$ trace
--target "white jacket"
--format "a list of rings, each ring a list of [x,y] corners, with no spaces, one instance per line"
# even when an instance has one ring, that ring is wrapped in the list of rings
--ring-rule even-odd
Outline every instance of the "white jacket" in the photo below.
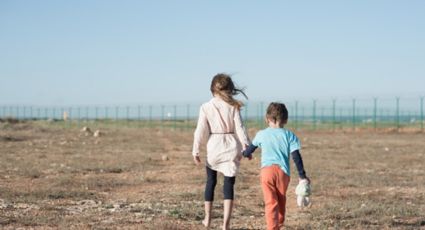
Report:
[[[192,154],[195,156],[199,156],[201,144],[207,143],[207,155],[206,166],[214,170],[221,172],[225,176],[232,177],[236,175],[239,167],[242,156],[241,152],[244,145],[249,145],[249,139],[241,119],[241,115],[239,110],[218,97],[214,97],[209,102],[205,103],[201,106],[197,126],[194,135],[193,149]]]

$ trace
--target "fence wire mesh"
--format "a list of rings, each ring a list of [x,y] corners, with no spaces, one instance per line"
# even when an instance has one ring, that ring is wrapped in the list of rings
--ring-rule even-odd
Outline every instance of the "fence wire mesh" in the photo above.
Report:
[[[287,105],[289,113],[288,127],[297,130],[354,130],[366,129],[378,131],[383,129],[388,130],[424,131],[424,97],[416,98],[404,98],[397,97],[388,99],[375,98],[365,99],[351,98],[353,99],[307,100],[282,101]],[[194,103],[190,104],[133,105],[105,106],[38,106],[4,105],[0,106],[0,116],[1,120],[11,119],[61,122],[65,125],[83,125],[87,123],[100,123],[110,125],[123,125],[131,127],[152,127],[191,130],[195,128],[198,114],[201,103]],[[247,102],[241,111],[246,127],[259,129],[265,127],[264,116],[269,102]]]

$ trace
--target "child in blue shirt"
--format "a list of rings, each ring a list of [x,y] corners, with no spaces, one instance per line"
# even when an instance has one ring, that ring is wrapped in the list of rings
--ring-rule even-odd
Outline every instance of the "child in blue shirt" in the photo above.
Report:
[[[261,158],[261,183],[265,205],[265,214],[267,225],[267,229],[272,230],[279,229],[284,223],[285,218],[286,196],[286,192],[289,184],[290,176],[290,172],[289,159],[291,155],[296,165],[300,179],[310,181],[305,173],[301,156],[299,152],[300,148],[300,141],[294,133],[284,128],[284,126],[287,122],[288,118],[288,112],[286,106],[281,103],[272,103],[267,107],[266,120],[269,127],[258,132],[251,144],[243,153],[244,157],[252,158],[252,154],[258,146],[262,149]]]

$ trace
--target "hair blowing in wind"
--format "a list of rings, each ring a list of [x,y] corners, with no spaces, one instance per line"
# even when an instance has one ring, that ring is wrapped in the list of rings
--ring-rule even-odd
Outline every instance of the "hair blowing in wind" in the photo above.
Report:
[[[231,105],[239,109],[243,106],[242,102],[233,98],[233,96],[235,96],[239,94],[241,94],[247,99],[248,99],[247,95],[244,93],[243,89],[236,88],[231,78],[228,74],[220,73],[216,75],[215,75],[211,83],[211,88],[210,88],[213,95],[218,96]]]

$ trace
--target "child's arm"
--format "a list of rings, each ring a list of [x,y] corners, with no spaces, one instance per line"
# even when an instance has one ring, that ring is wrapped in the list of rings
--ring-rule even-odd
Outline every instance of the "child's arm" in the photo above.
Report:
[[[296,166],[298,171],[299,177],[302,179],[308,179],[306,175],[306,173],[304,169],[303,162],[301,155],[299,151],[300,150],[296,150],[292,152],[291,155]]]
[[[194,138],[192,155],[195,157],[199,157],[200,147],[202,143],[205,143],[208,138],[210,132],[207,117],[202,106],[201,106],[199,114],[199,116],[196,129],[194,133]]]

